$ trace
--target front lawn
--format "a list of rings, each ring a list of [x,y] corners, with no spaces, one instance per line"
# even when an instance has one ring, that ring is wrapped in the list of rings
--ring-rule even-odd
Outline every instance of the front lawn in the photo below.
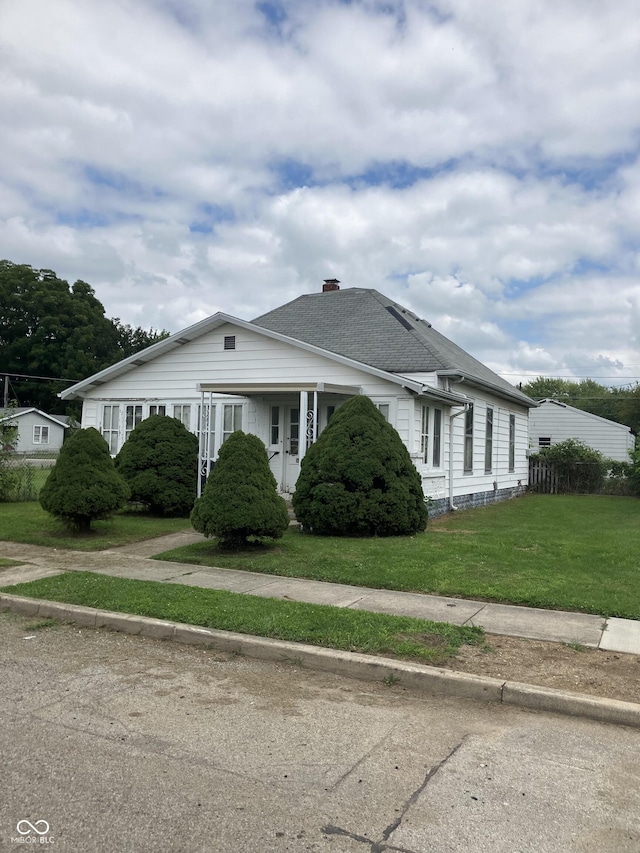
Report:
[[[426,532],[412,537],[366,539],[315,537],[290,528],[283,539],[265,548],[253,547],[237,553],[219,550],[214,540],[159,554],[160,559],[365,586],[507,602],[543,608],[571,610],[640,619],[640,500],[626,497],[529,495],[517,500],[449,515],[431,522]]]
[[[189,519],[172,519],[154,518],[145,512],[124,511],[117,513],[112,519],[93,522],[93,531],[86,534],[73,534],[66,529],[63,524],[44,511],[37,502],[24,502],[20,503],[0,503],[0,540],[60,548],[89,551],[101,550],[137,541],[153,538],[191,528]]]
[[[484,642],[484,632],[478,628],[465,628],[432,621],[350,610],[329,606],[260,598],[256,596],[156,582],[116,578],[88,572],[72,572],[3,588],[7,593],[145,616],[240,633],[306,643],[342,650],[375,654],[390,654],[434,664],[443,663],[456,654],[462,644],[479,645]]]

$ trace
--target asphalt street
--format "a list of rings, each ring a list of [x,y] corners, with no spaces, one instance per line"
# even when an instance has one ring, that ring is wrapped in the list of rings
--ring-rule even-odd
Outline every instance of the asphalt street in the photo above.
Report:
[[[303,669],[296,660],[274,664],[171,643],[68,625],[41,626],[32,618],[0,613],[0,850],[32,848],[77,851],[214,851],[218,853],[256,853],[317,851],[435,853],[490,851],[496,853],[640,851],[640,730],[464,700],[426,697],[394,684],[371,684]]]

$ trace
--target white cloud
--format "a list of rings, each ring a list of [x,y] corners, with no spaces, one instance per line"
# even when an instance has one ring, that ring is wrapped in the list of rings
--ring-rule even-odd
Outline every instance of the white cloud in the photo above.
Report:
[[[464,0],[394,3],[287,0],[278,33],[251,1],[114,0],[92,3],[9,0],[0,7],[0,111],[11,119],[0,139],[0,256],[91,282],[110,315],[138,325],[176,329],[219,309],[249,319],[304,292],[319,289],[323,277],[336,276],[347,286],[375,287],[415,310],[478,357],[509,374],[588,368],[640,376],[640,160],[640,21],[633,1],[543,0],[537,3]]]

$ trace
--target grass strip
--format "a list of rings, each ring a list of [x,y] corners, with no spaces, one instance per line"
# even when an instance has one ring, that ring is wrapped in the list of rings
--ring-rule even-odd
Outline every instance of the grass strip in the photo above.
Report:
[[[306,643],[335,649],[373,654],[386,654],[433,664],[440,664],[455,656],[461,645],[478,645],[484,643],[484,632],[478,628],[457,626],[413,618],[350,610],[329,606],[262,598],[257,596],[156,582],[117,578],[88,572],[72,572],[3,588],[3,592],[155,618],[252,635]]]
[[[37,502],[0,503],[0,540],[50,547],[84,551],[96,551],[170,534],[191,528],[189,520],[181,518],[156,518],[145,512],[125,510],[115,514],[112,518],[93,522],[92,529],[89,533],[79,534],[71,532],[60,522],[45,512]]]
[[[640,619],[640,503],[636,497],[529,495],[513,501],[447,515],[429,523],[426,533],[408,537],[370,538],[344,538],[312,536],[290,528],[282,539],[266,547],[250,547],[238,552],[224,551],[212,540],[156,555],[157,559],[385,589],[428,593],[619,617]]]

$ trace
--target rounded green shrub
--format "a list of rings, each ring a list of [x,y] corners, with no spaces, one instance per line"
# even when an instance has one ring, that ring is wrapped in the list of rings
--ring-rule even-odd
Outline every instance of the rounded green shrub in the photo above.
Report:
[[[82,532],[88,531],[93,520],[107,517],[125,505],[129,495],[129,489],[125,481],[116,471],[106,442],[96,429],[79,429],[65,441],[48,478],[40,492],[39,501],[44,510],[61,519],[70,528]]]
[[[425,530],[427,522],[427,512],[419,474],[397,432],[385,419],[368,397],[360,396],[351,399],[338,409],[325,429],[304,456],[292,501],[297,520],[307,529],[321,535],[374,536],[406,535]]]
[[[207,481],[202,497],[197,500],[191,515],[191,521],[194,528],[208,536],[217,536],[222,545],[228,547],[238,547],[246,543],[249,538],[280,538],[290,524],[285,500],[277,494],[277,484],[270,469],[265,446],[258,437],[237,431],[230,435],[221,448],[215,465]]]
[[[196,494],[198,459],[198,439],[177,419],[162,415],[153,415],[143,421],[133,430],[117,456],[115,462],[117,471],[128,482],[131,492],[131,500],[142,503],[156,516],[188,517],[194,505]]]

